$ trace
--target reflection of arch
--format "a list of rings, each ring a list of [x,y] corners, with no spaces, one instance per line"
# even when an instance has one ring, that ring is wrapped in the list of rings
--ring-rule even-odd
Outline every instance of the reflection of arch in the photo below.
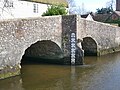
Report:
[[[87,56],[97,56],[97,44],[94,39],[93,39],[90,37],[85,37],[84,39],[83,37],[82,48],[84,51],[84,55]]]
[[[27,59],[31,59],[31,57],[33,62],[33,57],[35,59],[36,57],[37,61],[45,63],[52,63],[50,60],[51,58],[51,60],[53,59],[60,59],[64,56],[63,55],[61,48],[55,43],[49,40],[42,40],[44,41],[39,41],[33,44],[25,50],[25,53],[23,57],[24,58],[28,57],[27,58]],[[53,63],[54,63],[58,63],[56,62],[54,62]],[[47,60],[49,59],[49,61]]]

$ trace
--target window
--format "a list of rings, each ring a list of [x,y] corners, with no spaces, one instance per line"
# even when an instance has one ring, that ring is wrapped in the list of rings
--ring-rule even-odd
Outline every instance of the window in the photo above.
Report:
[[[13,1],[4,0],[4,7],[13,7]]]
[[[33,4],[33,11],[34,13],[38,13],[38,4]]]

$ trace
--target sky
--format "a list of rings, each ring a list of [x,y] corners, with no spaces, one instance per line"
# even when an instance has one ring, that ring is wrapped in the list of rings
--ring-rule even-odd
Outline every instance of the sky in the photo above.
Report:
[[[76,4],[81,6],[81,8],[84,7],[85,11],[88,11],[86,12],[91,11],[96,12],[96,9],[99,8],[106,7],[106,3],[112,0],[75,0]],[[115,8],[115,3],[114,4],[114,10]],[[115,0],[113,1],[115,2],[117,0]]]

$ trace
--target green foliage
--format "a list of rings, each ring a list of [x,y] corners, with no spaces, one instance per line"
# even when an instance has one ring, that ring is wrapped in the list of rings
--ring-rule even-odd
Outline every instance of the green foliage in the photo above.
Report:
[[[120,19],[116,20],[109,20],[104,23],[108,23],[113,24],[118,24],[119,28],[120,26]]]
[[[47,11],[42,14],[42,16],[47,16],[60,15],[66,15],[67,13],[66,9],[64,5],[51,5],[50,7],[49,5]]]
[[[104,22],[107,23],[113,23],[120,24],[120,19],[116,20],[111,20]]]
[[[98,9],[100,8],[96,9],[98,11],[95,13],[100,14],[108,14],[112,12],[113,12],[113,8],[109,7],[108,8],[104,8]]]

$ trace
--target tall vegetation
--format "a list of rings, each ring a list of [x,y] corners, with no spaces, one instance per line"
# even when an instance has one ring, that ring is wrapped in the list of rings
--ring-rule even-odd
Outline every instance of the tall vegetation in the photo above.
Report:
[[[99,14],[108,14],[112,12],[113,12],[113,7],[115,2],[113,1],[115,0],[111,0],[106,3],[106,8],[100,8],[102,9],[99,8],[95,10],[97,10],[96,13]]]
[[[67,13],[66,7],[63,5],[52,5],[48,6],[48,7],[47,11],[42,14],[42,16],[47,16],[60,15],[66,15]]]
[[[98,11],[95,13],[100,14],[108,14],[114,11],[113,10],[111,7],[107,7],[109,8],[104,8],[98,9],[100,8],[96,9]]]

